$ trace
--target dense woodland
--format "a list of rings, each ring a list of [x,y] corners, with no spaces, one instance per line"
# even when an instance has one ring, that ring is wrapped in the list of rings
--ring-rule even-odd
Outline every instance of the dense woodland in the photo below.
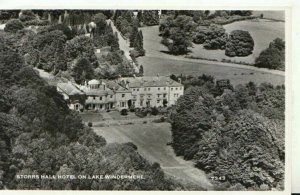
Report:
[[[25,63],[52,73],[56,75],[64,77],[79,83],[92,78],[102,78],[113,79],[119,76],[131,76],[138,73],[134,69],[132,62],[124,56],[123,52],[119,47],[118,33],[112,31],[111,23],[106,20],[114,15],[108,11],[93,11],[67,10],[69,12],[53,10],[36,10],[32,11],[28,10],[22,10],[18,16],[13,12],[9,12],[1,11],[0,18],[4,21],[3,17],[7,19],[4,31],[0,32],[2,37],[6,43],[14,46],[25,59]],[[146,53],[143,47],[143,36],[141,31],[138,31],[138,24],[130,32],[130,42],[133,49],[131,53],[133,59]],[[95,49],[100,49],[101,53],[97,54]],[[91,37],[86,36],[87,32],[91,34]],[[10,17],[6,15],[10,13]],[[28,24],[29,20],[32,23]],[[96,25],[91,25],[91,22]]]
[[[195,166],[209,174],[218,178],[225,176],[226,180],[217,182],[216,186],[220,189],[242,190],[247,189],[258,190],[283,189],[284,183],[284,161],[285,163],[284,136],[285,90],[284,86],[274,86],[267,83],[263,83],[258,86],[253,82],[243,85],[232,86],[229,80],[221,80],[214,82],[214,78],[210,76],[204,75],[197,78],[193,77],[177,77],[173,74],[172,79],[181,79],[186,88],[185,94],[179,99],[171,114],[172,124],[172,134],[173,140],[172,145],[177,155],[183,156],[185,159],[195,161]]]
[[[181,186],[173,183],[165,178],[164,174],[158,163],[151,164],[139,155],[136,147],[133,143],[123,144],[106,144],[105,139],[97,135],[88,127],[84,126],[80,118],[76,112],[69,110],[66,103],[63,98],[56,90],[56,88],[45,83],[39,76],[37,72],[25,63],[24,59],[13,45],[8,45],[1,35],[0,44],[0,139],[1,152],[0,159],[0,189],[57,189],[90,190],[168,190],[181,189]],[[86,180],[82,181],[76,180],[18,180],[14,178],[16,174],[58,175],[71,174],[93,175],[108,174],[138,174],[143,175],[147,179],[134,181],[126,180]]]

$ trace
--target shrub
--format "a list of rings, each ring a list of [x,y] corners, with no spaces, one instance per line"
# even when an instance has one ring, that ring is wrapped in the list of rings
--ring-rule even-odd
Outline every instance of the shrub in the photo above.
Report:
[[[92,122],[88,122],[88,126],[91,127],[93,126],[93,123]]]
[[[37,19],[36,18],[35,14],[30,10],[22,10],[20,15],[19,18],[22,22],[33,20]]]
[[[120,112],[120,114],[124,116],[127,115],[128,115],[128,110],[126,109],[122,109]]]
[[[155,115],[154,116],[158,114],[159,112],[159,111],[156,107],[152,107],[154,108],[151,108],[151,115]]]
[[[8,32],[15,33],[19,30],[23,29],[24,27],[21,21],[17,19],[12,19],[8,21],[5,26],[4,31]]]
[[[26,26],[46,26],[50,24],[51,23],[47,20],[40,20],[34,19],[36,20],[25,21],[24,24]]]
[[[249,32],[247,31],[239,30],[235,30],[230,33],[228,41],[226,44],[225,55],[232,57],[237,56],[246,56],[251,55],[254,47],[254,41]]]
[[[201,26],[197,27],[195,35],[193,37],[193,42],[197,44],[203,44],[204,48],[209,49],[225,49],[226,42],[228,38],[228,36],[225,30],[221,25],[212,24],[208,27],[204,26]]]
[[[135,150],[139,149],[138,148],[135,144],[131,142],[128,142],[123,144],[131,147]]]
[[[281,39],[278,38],[272,41],[267,49],[263,50],[255,61],[255,66],[257,67],[268,68],[273,69],[284,70],[285,60],[285,42]]]

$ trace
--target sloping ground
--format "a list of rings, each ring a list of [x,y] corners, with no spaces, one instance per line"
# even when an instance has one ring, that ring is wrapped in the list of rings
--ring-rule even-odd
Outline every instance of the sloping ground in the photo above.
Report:
[[[272,11],[258,10],[257,11],[253,11],[253,15],[258,16],[260,16],[262,13],[265,19],[266,18],[277,20],[281,20],[284,21],[285,19],[285,15],[284,11],[280,11],[276,10]]]
[[[230,24],[224,25],[225,30],[229,34],[234,30],[244,30],[249,32],[252,37],[254,41],[254,47],[253,52],[251,55],[243,57],[230,57],[226,56],[224,50],[208,50],[204,49],[202,45],[193,44],[192,52],[189,54],[194,56],[212,59],[217,59],[219,62],[223,59],[240,62],[240,61],[248,63],[253,64],[255,63],[255,59],[258,57],[262,50],[268,48],[270,42],[277,38],[285,39],[285,22],[277,22],[269,20],[262,19],[256,20],[248,20],[235,22]]]
[[[129,142],[133,142],[138,148],[138,152],[148,160],[151,162],[158,162],[165,172],[165,173],[174,178],[185,183],[189,183],[200,187],[204,189],[212,189],[212,186],[206,176],[204,172],[194,167],[192,162],[186,161],[181,158],[176,156],[171,147],[166,144],[171,141],[170,123],[151,123],[149,124],[145,124],[125,125],[121,126],[101,127],[93,127],[94,131],[99,135],[103,136],[107,141],[108,143],[117,142],[122,143]]]
[[[138,59],[139,64],[143,65],[144,69],[145,76],[151,76],[159,74],[161,75],[180,74],[188,74],[195,75],[208,74],[214,76],[218,79],[230,79],[233,84],[235,85],[244,83],[248,83],[249,81],[253,81],[257,83],[265,82],[269,82],[276,85],[279,84],[284,84],[284,72],[273,70],[261,69],[254,67],[240,65],[236,64],[228,63],[214,62],[202,60],[190,59],[184,58],[184,56],[176,56],[165,53],[169,50],[165,46],[160,43],[161,37],[158,36],[159,32],[158,30],[158,26],[153,26],[149,27],[144,27],[140,29],[143,31],[144,43],[144,48],[146,51],[146,56],[140,57]],[[218,57],[219,55],[217,51],[213,51],[213,56]]]

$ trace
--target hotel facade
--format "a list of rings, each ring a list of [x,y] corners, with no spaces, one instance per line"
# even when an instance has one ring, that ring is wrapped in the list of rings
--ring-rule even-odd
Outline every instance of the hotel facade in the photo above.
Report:
[[[109,110],[114,109],[119,110],[132,108],[155,107],[167,107],[175,104],[177,100],[184,92],[184,86],[180,83],[173,80],[168,77],[160,76],[154,77],[131,77],[121,78],[117,80],[96,80],[94,79],[87,82],[83,85],[78,86],[72,83],[57,83],[57,90],[64,95],[65,100],[68,100],[69,109],[80,110]],[[70,102],[70,96],[85,95],[85,101],[79,101],[73,98]],[[67,91],[62,89],[62,86],[72,89]]]

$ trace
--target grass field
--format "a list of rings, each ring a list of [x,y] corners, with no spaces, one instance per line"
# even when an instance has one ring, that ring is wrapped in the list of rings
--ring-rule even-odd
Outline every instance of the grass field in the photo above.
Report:
[[[199,60],[189,60],[181,56],[176,56],[165,53],[168,49],[160,43],[161,37],[157,36],[159,35],[158,26],[154,26],[150,27],[145,27],[141,28],[144,38],[144,47],[146,51],[146,56],[138,58],[138,62],[144,66],[144,74],[147,76],[151,76],[159,74],[161,75],[180,74],[188,74],[195,75],[208,74],[213,76],[218,79],[230,79],[234,85],[245,83],[252,81],[258,83],[265,82],[269,82],[275,85],[280,84],[284,84],[284,76],[261,72],[259,69],[255,70],[248,70],[235,67],[214,65],[214,64]],[[258,24],[258,22],[252,22],[251,25],[260,25],[256,28],[262,29],[261,31],[265,33],[261,38],[262,43],[258,42],[256,47],[259,48],[267,47],[269,40],[271,41],[277,33],[273,33],[274,35],[270,36],[266,33],[269,31],[275,31],[271,29],[272,25],[266,22],[267,27],[264,27],[264,23]],[[213,53],[203,55],[203,51],[196,48],[194,48],[192,55],[197,55],[208,58],[216,58],[223,55],[224,51],[208,51]],[[228,30],[236,28],[241,24],[236,22],[237,24],[233,23],[225,26]],[[278,25],[283,22],[272,22]],[[259,49],[255,49],[255,53],[259,51]],[[259,36],[258,32],[255,37]],[[238,61],[244,61],[243,59]],[[254,59],[252,55],[252,60]]]
[[[270,42],[276,38],[281,38],[284,40],[285,34],[284,29],[284,22],[276,22],[268,20],[252,20],[240,21],[225,25],[223,26],[228,34],[234,30],[245,30],[250,33],[254,40],[254,47],[253,54],[245,57],[230,57],[226,56],[224,50],[208,50],[204,49],[202,45],[194,44],[190,54],[197,57],[203,57],[211,59],[217,59],[219,62],[223,59],[229,59],[235,61],[240,61],[254,64],[256,58],[259,56],[260,52],[268,47]]]
[[[243,84],[247,83],[251,81],[258,83],[269,82],[275,85],[279,85],[284,84],[284,76],[271,74],[258,71],[244,69],[232,67],[220,66],[210,64],[206,64],[202,62],[195,62],[183,61],[186,59],[179,60],[170,58],[170,59],[161,58],[157,57],[150,56],[146,56],[139,59],[139,62],[144,65],[145,75],[155,75],[158,73],[161,75],[180,74],[193,75],[195,76],[204,74],[213,75],[217,79],[229,79],[234,86],[238,84]]]
[[[188,182],[199,185],[205,189],[209,189],[212,187],[204,172],[194,167],[192,162],[186,161],[179,157],[174,154],[173,149],[166,144],[171,141],[170,123],[152,123],[150,124],[137,124],[133,125],[104,127],[93,127],[95,132],[99,135],[103,136],[107,141],[108,143],[119,142],[117,143],[133,142],[138,148],[139,153],[151,162],[158,162],[167,174],[171,176],[179,179],[183,181]]]
[[[253,11],[253,15],[258,16],[260,16],[262,13],[264,16],[264,18],[268,18],[278,20],[283,20],[284,22],[285,18],[285,14],[284,11],[269,11],[263,10],[259,10],[257,11]]]

